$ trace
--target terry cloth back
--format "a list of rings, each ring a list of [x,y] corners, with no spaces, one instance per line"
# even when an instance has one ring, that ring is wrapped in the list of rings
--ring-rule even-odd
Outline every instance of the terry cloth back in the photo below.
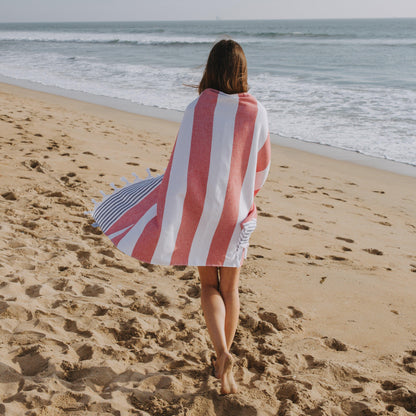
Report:
[[[270,144],[266,111],[254,97],[247,93],[229,95],[212,89],[207,89],[187,107],[165,175],[136,182],[116,191],[113,195],[105,198],[93,211],[94,218],[103,231],[120,250],[144,262],[163,265],[223,266],[239,267],[246,256],[250,235],[256,225],[256,210],[254,196],[265,182],[270,166]]]

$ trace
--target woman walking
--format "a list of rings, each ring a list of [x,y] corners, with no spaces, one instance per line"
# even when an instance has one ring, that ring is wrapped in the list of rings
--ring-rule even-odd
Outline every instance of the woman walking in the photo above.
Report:
[[[95,207],[93,215],[98,225],[120,250],[144,262],[162,265],[183,265],[198,266],[201,284],[201,302],[209,334],[216,353],[215,369],[217,377],[221,379],[221,392],[225,394],[238,392],[233,373],[233,360],[230,350],[237,327],[240,307],[238,289],[240,268],[247,255],[250,236],[256,225],[256,209],[254,197],[264,183],[270,166],[270,144],[266,111],[258,101],[248,93],[246,58],[240,45],[232,40],[221,40],[211,49],[204,73],[199,85],[199,97],[187,106],[168,166],[164,175],[136,182],[117,191]]]

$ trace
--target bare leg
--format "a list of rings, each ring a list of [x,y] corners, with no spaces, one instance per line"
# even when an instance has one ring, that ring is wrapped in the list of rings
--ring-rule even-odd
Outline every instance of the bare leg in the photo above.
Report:
[[[217,358],[215,365],[217,375],[221,380],[222,387],[221,390],[222,394],[234,393],[238,390],[234,380],[232,372],[233,360],[229,350],[228,343],[232,344],[232,339],[227,339],[226,334],[226,327],[229,334],[234,336],[236,325],[227,316],[226,304],[220,291],[220,287],[224,287],[224,291],[228,294],[229,288],[234,286],[231,282],[220,284],[218,277],[218,269],[215,267],[198,267],[199,271],[201,283],[201,302],[203,311],[209,334],[215,349]],[[222,277],[225,281],[232,280],[231,274],[226,273]],[[227,320],[231,322],[226,324]]]
[[[224,301],[226,313],[225,316],[225,333],[228,352],[230,350],[235,334],[238,323],[240,308],[239,293],[238,289],[239,283],[240,268],[228,267],[220,267],[220,292]]]
[[[216,267],[198,267],[201,283],[201,302],[204,315],[210,337],[214,346],[217,357],[219,357],[224,351],[228,351],[225,333],[225,305],[219,289],[218,271]]]

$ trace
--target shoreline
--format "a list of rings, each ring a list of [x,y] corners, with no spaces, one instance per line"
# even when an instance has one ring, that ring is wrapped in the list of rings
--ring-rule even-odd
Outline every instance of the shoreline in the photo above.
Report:
[[[68,90],[58,87],[44,85],[36,82],[11,78],[0,75],[0,83],[16,87],[49,94],[106,107],[125,112],[172,122],[180,123],[182,118],[183,112],[175,110],[147,106],[139,104],[123,99],[92,94],[80,91]],[[336,160],[348,162],[355,164],[411,177],[416,177],[416,166],[409,164],[367,155],[354,151],[319,143],[304,141],[298,139],[286,137],[271,133],[271,142],[279,146],[285,147]]]

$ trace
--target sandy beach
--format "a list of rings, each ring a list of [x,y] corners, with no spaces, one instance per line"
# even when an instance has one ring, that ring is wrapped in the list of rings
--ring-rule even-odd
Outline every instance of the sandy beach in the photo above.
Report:
[[[164,173],[179,124],[0,83],[0,236],[0,415],[179,415],[184,416],[411,415],[416,414],[416,178],[273,145],[270,177],[257,198],[259,219],[242,272],[240,323],[232,350],[236,360],[236,379],[241,389],[237,395],[222,396],[210,365],[212,350],[200,307],[198,275],[195,268],[153,266],[140,263],[117,250],[84,213],[93,207],[91,200],[111,191],[110,183],[122,186],[121,176],[133,180],[132,171],[145,178],[149,166],[153,175]]]

